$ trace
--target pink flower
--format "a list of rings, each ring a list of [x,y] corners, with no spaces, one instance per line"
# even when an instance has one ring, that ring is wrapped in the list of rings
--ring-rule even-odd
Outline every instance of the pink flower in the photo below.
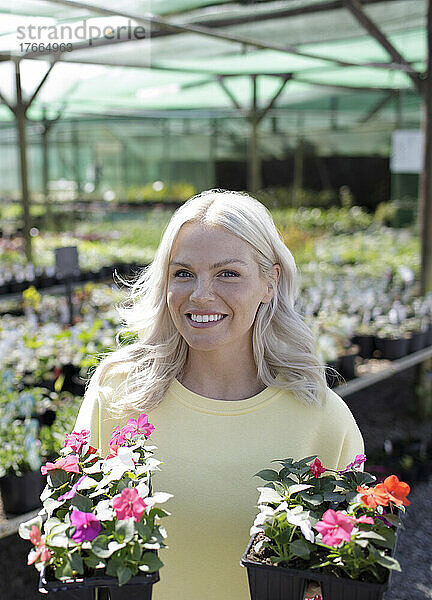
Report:
[[[137,434],[145,434],[148,438],[155,429],[152,424],[148,422],[148,416],[143,413],[138,418],[138,420],[133,419],[129,419],[124,429],[125,429],[132,434],[132,437]]]
[[[71,513],[70,517],[71,525],[75,526],[75,530],[71,537],[75,542],[79,543],[85,541],[91,541],[97,537],[101,529],[100,521],[91,513],[84,512],[74,509]]]
[[[132,438],[133,437],[138,434],[145,434],[148,438],[155,429],[152,424],[148,422],[148,416],[143,413],[138,418],[138,420],[134,419],[129,419],[126,425],[121,428],[118,425],[113,431],[110,441],[110,447],[121,446],[126,442],[126,434],[130,433]]]
[[[77,491],[77,489],[80,484],[87,477],[88,476],[84,475],[73,485],[70,491],[65,493],[58,498],[59,501],[64,500],[70,499],[74,497]]]
[[[110,447],[116,446],[118,447],[122,445],[125,441],[126,439],[125,434],[126,436],[126,431],[124,431],[124,428],[120,428],[118,425],[113,431],[111,436],[110,443]]]
[[[87,443],[90,437],[90,430],[82,430],[79,432],[72,432],[72,434],[67,434],[65,440],[64,447],[68,446],[75,452],[79,452],[83,445]]]
[[[315,529],[322,534],[322,539],[323,543],[332,546],[337,546],[342,541],[350,542],[351,536],[351,532],[354,526],[351,518],[340,511],[336,511],[329,509],[324,513],[322,521],[316,522]]]
[[[36,547],[35,551],[32,557],[29,557],[27,563],[28,565],[32,564],[38,560],[39,558],[41,562],[46,562],[50,560],[51,556],[51,551],[46,547],[45,542],[45,536],[41,537],[39,528],[35,525],[33,525],[29,536],[30,540]]]
[[[73,455],[68,455],[68,456],[57,459],[54,463],[48,462],[43,466],[41,468],[41,474],[46,475],[48,471],[59,469],[61,469],[67,472],[75,473],[79,473],[79,460],[77,456]]]
[[[355,523],[374,524],[374,519],[365,515],[363,515],[358,518],[353,517],[353,519]]]
[[[353,462],[349,463],[343,470],[339,471],[340,474],[343,474],[350,470],[357,468],[359,468],[367,459],[366,455],[364,454],[359,454],[358,456],[357,454]]]
[[[321,474],[325,473],[325,467],[324,469],[321,462],[317,457],[310,466],[310,471],[315,478],[319,478]]]
[[[113,502],[113,507],[116,511],[116,515],[117,519],[122,520],[133,517],[135,521],[139,521],[143,514],[147,505],[139,495],[137,490],[134,488],[124,488],[120,495],[114,497]]]

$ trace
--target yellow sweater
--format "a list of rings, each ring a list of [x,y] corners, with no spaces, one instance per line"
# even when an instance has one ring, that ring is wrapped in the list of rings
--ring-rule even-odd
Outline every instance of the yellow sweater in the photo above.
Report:
[[[277,464],[271,464],[271,460],[292,457],[299,459],[316,453],[326,468],[341,469],[364,450],[362,436],[349,409],[340,397],[328,388],[326,405],[322,408],[307,407],[297,402],[289,392],[271,387],[248,399],[231,401],[209,399],[190,391],[175,379],[160,406],[149,412],[149,420],[156,428],[150,439],[158,448],[154,455],[164,463],[153,479],[154,489],[175,494],[163,507],[172,514],[163,521],[168,533],[168,548],[159,553],[165,565],[160,572],[161,580],[154,587],[153,600],[249,600],[246,569],[238,565],[250,536],[249,531],[257,512],[258,488],[266,483],[253,475],[264,468],[282,468]],[[115,367],[99,388],[91,383],[83,401],[74,430],[91,429],[91,444],[99,448],[105,457],[108,452],[110,435],[115,426],[125,424],[130,415],[122,421],[107,415],[106,407],[126,373],[127,367]]]

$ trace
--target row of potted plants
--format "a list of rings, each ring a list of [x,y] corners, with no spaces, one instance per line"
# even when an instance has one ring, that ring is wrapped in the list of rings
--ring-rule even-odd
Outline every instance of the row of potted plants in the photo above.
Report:
[[[10,369],[0,370],[0,491],[5,512],[9,514],[21,514],[37,508],[40,504],[39,496],[44,484],[39,468],[59,452],[64,435],[72,429],[81,399],[67,392],[50,392],[44,388],[26,387],[20,377]]]

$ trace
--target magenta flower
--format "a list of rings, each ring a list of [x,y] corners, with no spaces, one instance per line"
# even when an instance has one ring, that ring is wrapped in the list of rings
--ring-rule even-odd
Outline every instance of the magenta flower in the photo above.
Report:
[[[355,523],[374,524],[374,520],[372,517],[368,517],[368,516],[363,515],[358,518],[355,518],[354,516]]]
[[[80,484],[87,477],[88,476],[84,475],[72,486],[71,490],[65,493],[58,498],[59,501],[64,500],[70,499],[74,497],[77,491],[77,489]]]
[[[148,422],[148,416],[143,413],[138,418],[138,420],[133,419],[129,419],[124,429],[125,429],[132,434],[132,437],[137,434],[145,434],[148,438],[155,429],[152,424]]]
[[[350,542],[351,537],[351,533],[354,525],[350,517],[340,511],[336,511],[329,509],[324,514],[322,520],[316,523],[315,528],[318,532],[322,534],[322,539],[323,543],[332,546],[337,546],[342,541]]]
[[[72,434],[67,434],[65,440],[64,447],[68,446],[75,452],[79,452],[83,445],[87,443],[90,437],[90,430],[82,430],[79,432],[72,432]]]
[[[324,469],[321,462],[317,457],[310,466],[310,471],[315,478],[319,478],[321,474],[325,473],[325,467]]]
[[[148,416],[143,413],[138,418],[138,420],[134,419],[129,419],[126,425],[121,428],[118,425],[113,431],[110,441],[110,447],[118,447],[123,445],[126,440],[126,434],[130,433],[132,438],[133,437],[138,434],[145,434],[148,438],[155,429],[152,424],[148,422]]]
[[[59,469],[63,470],[67,472],[75,473],[79,473],[79,458],[74,455],[68,455],[68,456],[57,459],[54,463],[48,462],[43,466],[41,468],[41,474],[46,475],[48,471]]]
[[[101,525],[98,519],[91,513],[84,512],[74,509],[70,516],[71,525],[75,526],[75,530],[71,537],[75,542],[79,543],[85,541],[91,541],[97,537],[101,529]]]
[[[126,431],[124,431],[124,428],[120,428],[118,425],[113,431],[110,440],[110,447],[115,446],[119,447],[120,446],[124,443],[126,439],[125,434],[126,436]]]
[[[358,456],[357,454],[353,462],[349,463],[343,470],[339,471],[338,472],[338,473],[343,474],[350,470],[355,468],[359,468],[367,459],[366,455],[364,454],[359,454]]]
[[[134,488],[124,488],[120,495],[114,497],[113,502],[113,507],[116,511],[116,515],[117,519],[122,520],[133,517],[135,521],[139,521],[147,506],[143,499],[139,496],[138,491]]]

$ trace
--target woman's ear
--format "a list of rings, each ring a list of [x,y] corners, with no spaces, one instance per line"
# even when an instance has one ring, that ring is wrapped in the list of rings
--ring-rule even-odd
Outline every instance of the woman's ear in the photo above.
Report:
[[[269,275],[270,279],[274,282],[276,289],[277,287],[280,276],[281,270],[279,263],[272,266],[270,272],[269,270]],[[262,302],[267,303],[271,301],[274,295],[273,287],[272,287],[271,283],[268,283],[268,290],[266,294],[262,300]]]

